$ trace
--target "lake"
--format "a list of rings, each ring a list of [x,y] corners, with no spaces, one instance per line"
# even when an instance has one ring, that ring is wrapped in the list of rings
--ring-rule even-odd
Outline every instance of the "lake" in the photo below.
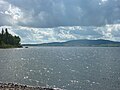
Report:
[[[31,48],[15,49],[0,49],[0,81],[3,82],[13,82],[17,83],[30,85],[35,86],[39,86],[54,87],[61,88],[67,90],[120,90],[120,48],[118,47],[29,47]]]

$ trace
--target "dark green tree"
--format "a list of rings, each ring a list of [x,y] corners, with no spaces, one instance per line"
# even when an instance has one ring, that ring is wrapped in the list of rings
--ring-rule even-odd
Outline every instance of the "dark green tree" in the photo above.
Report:
[[[4,29],[2,27],[2,37],[4,34]]]
[[[14,36],[9,33],[7,27],[5,30],[5,33],[3,28],[2,31],[0,34],[0,48],[1,46],[2,45],[9,45],[17,47],[22,45],[20,43],[21,40],[19,36]]]
[[[8,44],[9,44],[9,34],[7,28],[5,30],[5,43]]]

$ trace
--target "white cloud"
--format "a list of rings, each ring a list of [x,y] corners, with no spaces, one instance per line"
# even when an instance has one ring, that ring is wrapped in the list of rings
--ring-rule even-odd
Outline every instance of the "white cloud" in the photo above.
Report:
[[[0,26],[5,25],[17,25],[18,22],[22,20],[23,16],[23,13],[20,8],[17,7],[7,2],[5,1],[7,0],[1,0],[0,3],[0,20],[1,18],[0,22]]]
[[[120,41],[120,35],[119,37],[120,33],[119,35],[120,31],[120,24],[114,24],[112,25],[107,25],[103,27],[100,27],[96,28],[96,31],[100,33],[100,34],[104,36],[102,37],[101,38],[110,40],[119,41]]]
[[[100,0],[103,2],[107,2],[109,0]]]
[[[13,6],[10,4],[8,10],[5,11],[5,14],[10,15],[12,18],[14,23],[12,24],[17,24],[15,23],[22,19],[23,15],[22,11],[17,7]]]
[[[120,24],[117,24],[113,25],[108,25],[100,27],[95,27],[91,26],[89,27],[81,26],[83,27],[79,26],[72,26],[64,27],[48,28],[37,28],[21,27],[20,26],[14,27],[9,26],[0,27],[0,31],[2,27],[3,28],[4,28],[8,27],[9,31],[14,35],[19,35],[22,39],[22,43],[40,43],[53,42],[70,40],[79,39],[104,39],[111,40],[120,41]]]

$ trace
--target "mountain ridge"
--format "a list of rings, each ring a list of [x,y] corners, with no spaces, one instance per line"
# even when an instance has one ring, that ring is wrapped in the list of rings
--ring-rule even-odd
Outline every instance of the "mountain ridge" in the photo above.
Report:
[[[120,47],[120,42],[107,40],[101,39],[94,40],[84,39],[78,39],[76,40],[71,40],[63,42],[52,42],[48,43],[36,44],[23,44],[23,46],[95,46],[98,47],[96,46],[103,47],[110,47],[108,46],[113,47]]]

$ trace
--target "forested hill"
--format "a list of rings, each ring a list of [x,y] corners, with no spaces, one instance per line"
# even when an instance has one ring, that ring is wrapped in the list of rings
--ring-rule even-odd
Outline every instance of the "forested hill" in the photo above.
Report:
[[[101,39],[95,40],[81,39],[82,40],[72,40],[64,42],[54,42],[50,43],[36,44],[26,44],[23,46],[80,46],[85,47],[83,46],[97,47],[120,47],[120,42],[111,41],[109,40],[105,40]]]
[[[16,47],[22,47],[20,43],[21,40],[19,36],[14,36],[9,33],[7,28],[4,30],[3,28],[2,31],[0,34],[0,48],[16,48],[14,47],[18,48]]]

